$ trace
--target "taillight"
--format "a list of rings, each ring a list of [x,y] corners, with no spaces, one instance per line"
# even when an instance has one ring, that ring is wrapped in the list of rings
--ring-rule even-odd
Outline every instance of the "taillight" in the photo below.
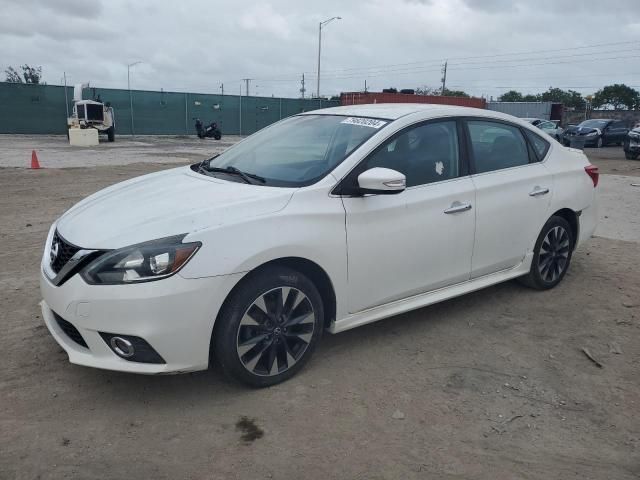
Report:
[[[588,174],[591,179],[593,183],[594,188],[597,187],[599,179],[599,174],[598,167],[593,165],[589,165],[584,168],[586,173]]]

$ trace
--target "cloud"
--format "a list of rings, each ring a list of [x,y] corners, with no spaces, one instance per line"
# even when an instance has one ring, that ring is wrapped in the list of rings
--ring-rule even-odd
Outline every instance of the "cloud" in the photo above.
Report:
[[[548,86],[573,87],[586,93],[611,82],[637,84],[640,46],[637,41],[640,24],[630,12],[637,8],[637,0],[568,3],[555,0],[356,0],[352,1],[326,0],[317,4],[290,0],[278,0],[251,2],[196,0],[185,2],[162,2],[147,0],[95,0],[86,3],[73,0],[0,0],[0,71],[10,65],[31,64],[42,65],[46,82],[59,83],[64,71],[72,82],[88,81],[103,87],[126,87],[126,63],[143,61],[131,71],[133,88],[207,92],[218,92],[222,82],[227,93],[238,93],[243,78],[252,78],[251,94],[297,96],[304,71],[308,95],[315,87],[319,21],[338,15],[344,18],[323,28],[321,93],[329,94],[363,89],[365,80],[373,91],[386,87],[409,88],[440,84],[442,62],[449,59],[448,85],[474,93],[495,96],[512,87],[527,92],[545,90]],[[632,43],[582,49],[573,47],[627,41]],[[521,55],[503,55],[521,51]]]

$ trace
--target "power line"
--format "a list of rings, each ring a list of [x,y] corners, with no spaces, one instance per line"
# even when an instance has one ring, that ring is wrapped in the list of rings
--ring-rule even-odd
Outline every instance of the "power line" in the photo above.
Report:
[[[583,56],[613,53],[622,53],[636,50],[636,48],[624,50],[613,50],[594,52],[578,53],[569,55],[555,56],[548,56],[549,50],[543,50],[523,51],[497,54],[450,58],[449,61],[452,65],[477,64],[524,61],[543,59],[541,58],[530,58],[522,59],[516,58],[512,59],[496,60],[488,62],[480,59],[483,59],[528,54],[546,54],[545,59],[558,58],[567,58]],[[331,78],[331,73],[342,72],[346,74],[350,72],[364,72],[359,75],[364,75],[366,71],[373,71],[370,73],[377,73],[383,71],[394,71],[388,69],[391,67],[407,67],[413,65],[424,67],[431,66],[439,66],[443,64],[443,59],[435,59],[416,62],[412,62],[363,67],[357,67],[338,69],[327,71],[328,75],[322,75],[326,78]],[[554,52],[570,51],[607,46],[636,44],[640,47],[640,42],[636,41],[628,41],[624,42],[616,42],[555,49]],[[271,79],[285,79],[284,75],[276,75],[278,76],[264,77],[260,80]],[[472,62],[455,62],[459,60],[470,60],[468,59],[477,60]],[[313,75],[317,72],[305,72]],[[408,68],[398,70],[408,70]]]

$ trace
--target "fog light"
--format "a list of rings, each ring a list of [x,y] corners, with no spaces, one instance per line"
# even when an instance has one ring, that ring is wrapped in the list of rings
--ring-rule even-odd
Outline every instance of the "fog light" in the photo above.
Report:
[[[115,336],[110,339],[110,344],[113,350],[120,356],[124,358],[129,358],[133,356],[135,352],[135,350],[131,342],[123,337]]]
[[[121,358],[128,361],[133,362],[160,364],[166,363],[164,360],[147,341],[140,337],[114,333],[99,332],[100,335],[112,351]]]

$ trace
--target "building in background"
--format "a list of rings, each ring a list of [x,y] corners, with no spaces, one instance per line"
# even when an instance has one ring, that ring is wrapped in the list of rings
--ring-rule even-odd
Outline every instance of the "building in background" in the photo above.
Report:
[[[562,103],[546,102],[508,102],[488,101],[486,107],[490,110],[497,111],[521,118],[537,118],[545,120],[562,121],[564,112],[564,107]]]

